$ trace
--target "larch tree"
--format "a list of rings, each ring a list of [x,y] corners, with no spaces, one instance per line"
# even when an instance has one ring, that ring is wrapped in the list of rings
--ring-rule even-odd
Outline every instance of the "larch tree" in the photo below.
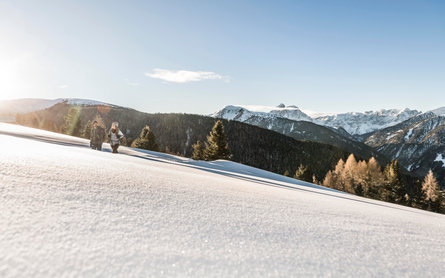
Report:
[[[105,133],[109,132],[108,131],[106,126],[102,117],[99,113],[97,113],[94,119],[94,121],[97,121],[98,126],[102,127],[103,128]]]
[[[382,170],[380,165],[374,157],[370,158],[367,164],[368,168],[368,173],[367,173],[369,181],[367,190],[365,193],[366,197],[375,198],[375,199],[379,198],[379,192],[383,184],[384,177],[383,176]]]
[[[312,172],[308,167],[303,165],[304,164],[300,164],[299,168],[297,169],[295,174],[294,177],[296,179],[302,180],[308,182],[313,182],[313,176]]]
[[[294,178],[300,180],[309,182],[313,182],[313,177],[312,171],[308,168],[310,167],[305,166],[302,164],[300,164],[300,165],[295,173]]]
[[[322,183],[323,186],[335,189],[337,189],[336,184],[337,184],[337,180],[335,175],[333,171],[328,171]]]
[[[440,211],[441,199],[441,195],[440,188],[436,179],[431,169],[426,176],[423,183],[422,184],[422,190],[424,193],[424,197],[425,197],[424,201],[426,205],[428,210],[433,211],[439,212]]]
[[[355,193],[354,188],[355,182],[356,184],[357,174],[357,162],[353,154],[350,154],[348,158],[345,163],[344,170],[342,174],[342,176],[344,184],[345,191],[349,193]]]

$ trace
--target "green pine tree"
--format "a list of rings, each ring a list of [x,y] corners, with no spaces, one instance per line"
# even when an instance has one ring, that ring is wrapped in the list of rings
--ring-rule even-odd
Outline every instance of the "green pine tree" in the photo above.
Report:
[[[229,149],[224,129],[222,122],[219,119],[215,124],[210,133],[207,137],[207,141],[205,144],[205,152],[204,150],[206,160],[229,159],[232,157],[231,153]]]
[[[383,200],[396,203],[401,204],[405,202],[406,190],[404,184],[403,186],[402,177],[400,171],[400,167],[396,159],[386,166],[384,172],[384,185],[383,190],[381,196]]]
[[[198,140],[196,144],[192,145],[193,149],[192,159],[197,160],[201,160],[205,159],[205,150],[204,146],[201,141]]]
[[[295,179],[297,179],[308,182],[313,182],[313,174],[308,167],[303,165],[304,164],[300,164],[300,165],[296,172],[294,176]]]
[[[148,125],[146,125],[142,130],[139,137],[134,141],[133,146],[137,148],[149,150],[154,151],[159,151],[159,146],[155,135],[150,129]]]

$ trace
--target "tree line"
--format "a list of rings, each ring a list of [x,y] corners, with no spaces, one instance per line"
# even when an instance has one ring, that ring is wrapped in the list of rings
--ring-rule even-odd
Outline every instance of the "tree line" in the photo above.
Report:
[[[361,160],[357,161],[352,153],[346,160],[340,159],[334,169],[329,171],[321,182],[316,181],[308,167],[301,165],[295,173],[294,178],[319,184],[334,189],[365,197],[437,212],[445,213],[445,197],[444,192],[440,190],[439,184],[431,169],[422,182],[416,181],[411,187],[407,187],[407,181],[405,176],[401,173],[401,169],[397,160],[393,161],[383,169],[373,156],[369,161]]]
[[[407,180],[406,175],[402,174],[397,161],[393,161],[383,169],[375,158],[357,161],[355,157],[329,145],[311,142],[298,141],[271,131],[233,121],[218,121],[204,116],[181,114],[146,114],[131,110],[111,109],[105,113],[98,113],[97,108],[85,107],[70,107],[59,105],[50,109],[17,117],[19,123],[81,137],[89,138],[93,118],[106,130],[105,122],[110,122],[116,119],[121,122],[131,146],[139,148],[181,155],[201,160],[228,159],[255,167],[291,176],[289,173],[295,173],[293,177],[357,195],[434,211],[444,211],[444,199],[433,173],[429,173],[423,182]],[[141,127],[137,136],[133,136],[127,132],[130,127],[132,131],[137,126]],[[188,145],[189,140],[197,143]],[[154,129],[147,126],[148,121]]]

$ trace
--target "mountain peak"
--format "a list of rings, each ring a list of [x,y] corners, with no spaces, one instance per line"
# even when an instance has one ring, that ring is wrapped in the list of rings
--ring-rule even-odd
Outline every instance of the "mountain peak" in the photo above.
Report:
[[[439,116],[445,116],[445,106],[443,107],[442,107],[429,111]]]

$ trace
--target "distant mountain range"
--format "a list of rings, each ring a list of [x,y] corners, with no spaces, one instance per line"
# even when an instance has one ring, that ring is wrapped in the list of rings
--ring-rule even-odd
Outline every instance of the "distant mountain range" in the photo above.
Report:
[[[349,153],[354,153],[359,159],[366,159],[372,156],[376,157],[382,165],[393,159],[398,159],[401,165],[419,177],[423,177],[429,169],[433,170],[441,184],[445,186],[445,106],[425,113],[415,110],[406,109],[400,110],[395,109],[363,112],[355,112],[325,115],[315,114],[302,110],[295,106],[286,106],[281,104],[276,107],[254,106],[227,106],[211,115],[211,117],[240,122],[269,130],[294,139],[331,145]],[[105,121],[116,120],[132,124],[123,124],[130,138],[134,140],[146,121],[151,122],[158,122],[159,133],[165,142],[169,142],[168,134],[162,130],[172,124],[162,123],[165,119],[176,118],[175,122],[180,122],[194,130],[198,125],[195,121],[201,122],[208,119],[208,126],[212,122],[211,118],[205,117],[192,120],[186,115],[181,117],[176,114],[161,114],[165,116],[155,120],[154,116],[131,109],[93,100],[77,99],[58,99],[54,100],[34,99],[23,99],[21,100],[0,101],[0,121],[15,121],[15,114],[25,115],[27,125],[32,125],[29,119],[55,121],[54,126],[60,126],[69,107],[73,105],[80,105],[85,107],[84,111],[90,111],[83,114],[81,119],[85,121],[101,110],[96,107],[105,106],[110,108],[112,112],[103,116]],[[165,145],[172,151],[187,155],[191,155],[191,141],[204,139],[207,128],[192,136],[190,130],[177,127],[180,131],[175,136],[183,139],[177,142],[171,142]],[[236,133],[248,127],[244,125],[231,130]],[[270,143],[272,148],[278,148],[277,144]],[[279,170],[284,169],[284,164],[280,163]],[[263,165],[259,168],[273,170]],[[244,137],[240,142],[247,143]]]
[[[265,118],[275,118],[279,117],[297,121],[308,121],[320,125],[339,129],[343,129],[352,135],[360,135],[368,133],[397,124],[421,113],[420,111],[407,109],[400,110],[396,109],[360,112],[354,112],[335,114],[324,114],[306,113],[294,105],[288,106],[281,104],[275,107],[259,106],[239,106],[229,105],[211,115],[214,117],[244,122],[249,121],[250,117]]]
[[[396,109],[361,112],[355,112],[327,115],[319,115],[307,113],[295,106],[286,106],[282,104],[275,107],[251,106],[239,106],[229,105],[211,115],[216,118],[221,118],[243,122],[269,129],[297,139],[327,143],[357,154],[366,155],[371,154],[376,157],[382,156],[393,160],[398,159],[405,168],[420,177],[425,176],[429,169],[433,170],[441,184],[445,186],[445,107],[423,113],[419,111],[407,109],[400,110]]]

